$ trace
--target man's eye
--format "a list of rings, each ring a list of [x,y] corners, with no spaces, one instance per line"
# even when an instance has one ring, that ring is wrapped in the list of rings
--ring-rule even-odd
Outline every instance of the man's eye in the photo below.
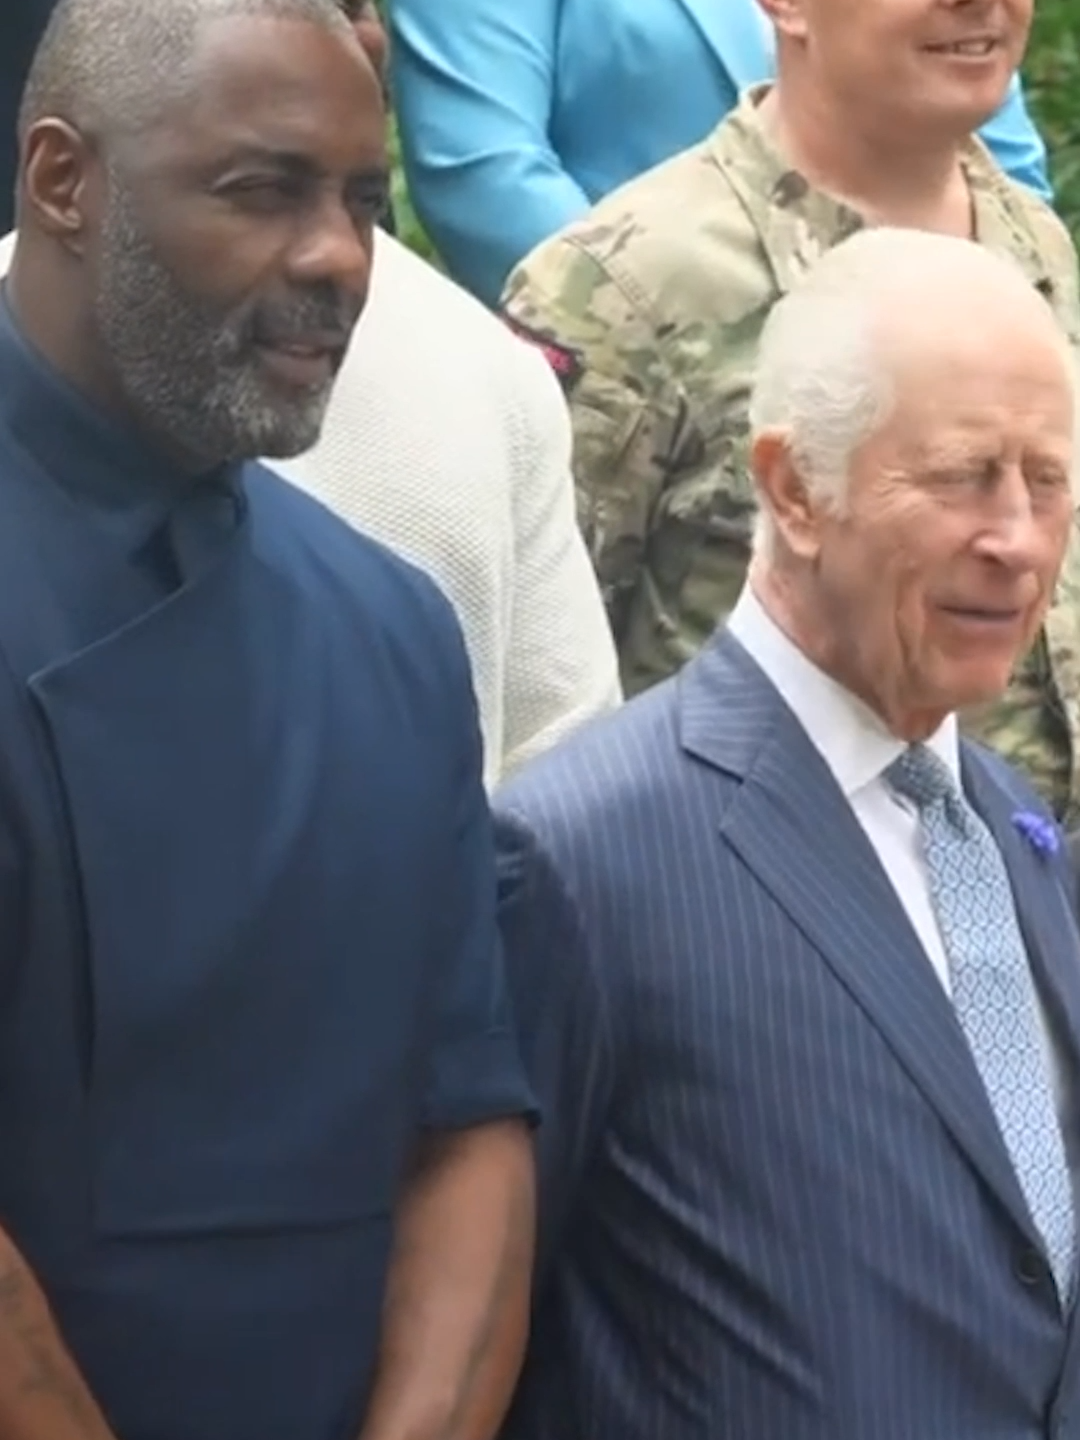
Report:
[[[295,178],[283,176],[248,177],[229,186],[228,194],[247,206],[270,207],[297,200],[302,197],[304,189],[302,182]]]
[[[1029,472],[1027,476],[1028,482],[1032,487],[1042,491],[1067,489],[1069,485],[1069,477],[1061,471],[1053,468],[1045,468]]]
[[[351,217],[367,222],[377,223],[384,219],[388,211],[390,201],[388,189],[380,187],[376,189],[367,186],[348,189],[346,193],[346,204]]]
[[[932,477],[932,482],[943,488],[950,489],[980,484],[984,477],[979,471],[958,469],[956,470],[944,470],[935,472]]]

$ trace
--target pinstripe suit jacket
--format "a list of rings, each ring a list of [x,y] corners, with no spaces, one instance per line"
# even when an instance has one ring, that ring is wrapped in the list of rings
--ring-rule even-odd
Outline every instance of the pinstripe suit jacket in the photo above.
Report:
[[[683,673],[535,763],[497,797],[504,931],[526,1050],[548,1117],[540,1137],[543,1215],[535,1334],[506,1440],[1067,1440],[1080,1438],[1080,1336],[1059,1308],[1044,1256],[951,1005],[867,839],[827,768],[774,688],[733,637],[719,637]],[[1038,802],[996,758],[965,745],[964,788],[995,834],[1009,868],[1032,965],[1067,1062],[1080,1067],[1080,958],[1067,856],[1040,858],[1014,831],[1011,814]]]

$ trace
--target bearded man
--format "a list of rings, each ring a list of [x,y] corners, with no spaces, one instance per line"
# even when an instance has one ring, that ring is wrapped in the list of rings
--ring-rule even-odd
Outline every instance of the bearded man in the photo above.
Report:
[[[0,1433],[8,1440],[268,1440],[491,1436],[516,1378],[527,1314],[532,1222],[531,1102],[508,1026],[496,935],[494,866],[469,665],[452,611],[428,580],[248,458],[293,455],[313,444],[368,285],[373,227],[388,190],[380,82],[334,0],[60,0],[33,67],[22,111],[18,242],[0,302],[0,1111]]]

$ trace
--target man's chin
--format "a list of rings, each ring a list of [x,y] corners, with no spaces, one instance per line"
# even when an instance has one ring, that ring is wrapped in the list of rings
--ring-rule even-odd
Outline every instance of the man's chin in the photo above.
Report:
[[[315,447],[322,435],[325,413],[325,408],[317,414],[297,422],[264,432],[261,436],[261,443],[249,453],[268,459],[291,459],[306,453]]]
[[[222,465],[236,464],[263,459],[291,459],[310,451],[317,443],[321,435],[323,414],[302,421],[238,428],[229,433],[222,431],[212,436],[195,432],[191,427],[186,430],[183,442],[170,447],[179,449],[196,469],[202,471],[214,469]]]
[[[252,458],[287,460],[299,457],[313,449],[318,442],[321,432],[321,425],[304,437],[293,436],[270,439]]]
[[[330,385],[320,392],[312,395],[302,402],[282,403],[280,397],[267,397],[259,408],[261,413],[236,416],[242,423],[237,427],[244,434],[246,455],[252,458],[289,459],[304,454],[316,445],[322,433],[330,397]]]
[[[993,677],[987,677],[955,688],[953,702],[950,709],[965,717],[972,716],[986,716],[1000,704],[1008,689],[1012,676],[1006,669]]]

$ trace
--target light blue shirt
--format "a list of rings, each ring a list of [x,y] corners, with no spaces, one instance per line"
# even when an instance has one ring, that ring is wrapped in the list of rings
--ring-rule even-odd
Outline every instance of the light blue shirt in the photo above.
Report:
[[[773,36],[754,0],[434,0],[392,0],[394,91],[410,188],[419,216],[454,276],[489,303],[495,303],[511,268],[539,243],[585,212],[595,201],[626,181],[703,139],[733,105],[740,90],[774,73]],[[1048,196],[1045,149],[1026,110],[1018,79],[1003,109],[982,133],[1001,164],[1014,177]]]

